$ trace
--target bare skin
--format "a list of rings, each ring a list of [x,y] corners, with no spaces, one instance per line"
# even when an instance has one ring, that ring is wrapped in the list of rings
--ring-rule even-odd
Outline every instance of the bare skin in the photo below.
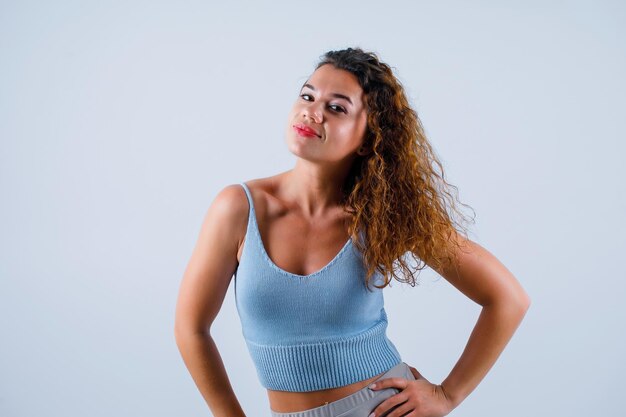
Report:
[[[286,142],[291,152],[299,157],[295,169],[270,178],[248,183],[254,198],[257,220],[266,251],[275,264],[284,270],[301,275],[307,275],[321,269],[333,259],[348,239],[347,224],[348,218],[339,204],[339,186],[343,182],[356,155],[368,150],[357,149],[362,145],[366,126],[366,113],[362,90],[355,76],[326,64],[314,72],[301,89],[300,96],[289,115],[286,133]],[[294,392],[267,390],[271,409],[277,412],[295,412],[319,406],[339,399],[358,391],[379,377],[382,373],[365,380],[341,387],[309,392]],[[319,133],[318,137],[300,136],[293,126],[298,123],[305,123]],[[349,99],[339,97],[334,93],[339,93]],[[238,252],[238,260],[241,255],[242,244]]]
[[[245,416],[232,389],[216,346],[208,331],[220,308],[243,248],[249,210],[248,202],[241,185],[229,185],[219,193],[208,212],[195,249],[184,276],[176,312],[176,340],[188,369],[215,417]],[[433,384],[411,367],[416,380],[412,381],[402,378],[389,378],[381,380],[376,389],[394,387],[402,391],[377,405],[375,417],[403,402],[396,412],[405,414],[412,410],[419,410],[416,416],[444,416],[464,400],[474,389],[493,365],[521,321],[530,303],[528,296],[512,274],[488,251],[469,239],[465,243],[471,250],[462,254],[459,267],[436,271],[469,298],[484,307],[460,359],[442,384]],[[306,275],[319,270],[329,262],[347,239],[347,230],[341,227],[345,219],[337,207],[330,206],[318,217],[303,216],[304,209],[289,209],[296,200],[287,197],[288,184],[293,172],[289,171],[274,177],[247,182],[252,194],[263,243],[270,257],[279,267],[290,272]],[[267,390],[271,408],[278,412],[297,412],[340,399],[368,385],[377,375],[365,381],[329,390],[297,393]],[[326,225],[323,234],[329,238],[322,244],[316,244],[316,239],[300,239],[298,235],[318,236],[320,225]],[[296,245],[304,250],[283,249],[285,242]],[[296,227],[299,232],[287,237],[289,227]]]
[[[292,273],[307,275],[320,269],[334,258],[348,238],[345,213],[340,206],[340,186],[344,181],[355,158],[369,151],[362,146],[367,123],[363,92],[355,76],[348,72],[324,65],[313,73],[302,88],[288,117],[286,142],[289,149],[297,158],[295,167],[290,171],[268,178],[247,182],[253,195],[258,223],[266,251],[277,266]],[[176,311],[175,330],[177,345],[193,379],[215,417],[245,416],[232,389],[217,347],[210,334],[210,327],[219,312],[229,285],[238,265],[246,230],[249,206],[243,189],[238,185],[231,185],[224,188],[216,197],[205,217],[197,242],[181,283]],[[299,411],[336,400],[359,390],[380,375],[350,385],[322,391],[300,393],[269,391],[270,407],[277,412]],[[293,127],[300,122],[319,133],[313,137],[302,134]]]
[[[334,258],[348,238],[346,222],[348,218],[339,206],[329,208],[322,213],[311,218],[304,215],[294,202],[289,202],[283,194],[284,180],[288,173],[283,173],[273,177],[246,182],[252,194],[258,223],[263,243],[269,256],[275,264],[286,271],[302,275],[308,275],[321,269]],[[362,389],[378,378],[383,372],[370,378],[341,387],[309,392],[294,392],[267,390],[271,410],[278,412],[294,412],[316,407],[335,401]],[[237,257],[239,261],[244,246],[245,238],[239,246]]]
[[[352,74],[324,64],[307,80],[289,116],[286,138],[289,151],[297,157],[294,169],[274,176],[247,182],[252,194],[263,244],[272,261],[280,268],[299,275],[308,275],[321,269],[332,260],[348,239],[346,214],[339,205],[340,189],[355,157],[369,152],[361,147],[366,129],[366,112],[361,88]],[[216,345],[210,334],[210,328],[220,309],[231,280],[240,260],[246,232],[249,204],[241,185],[229,185],[218,194],[207,213],[191,258],[185,271],[176,308],[175,332],[177,345],[195,383],[215,417],[240,417],[245,415],[233,391]],[[517,328],[530,304],[530,299],[513,275],[494,255],[474,242],[458,237],[468,251],[459,254],[459,265],[435,270],[466,296],[484,308],[461,356],[447,378],[440,384],[432,384],[411,366],[415,380],[388,378],[381,381],[376,389],[394,387],[402,391],[378,405],[374,411],[376,417],[393,407],[400,405],[391,415],[395,417],[413,411],[416,417],[444,417],[471,393],[493,365]],[[289,392],[268,390],[269,405],[275,412],[297,412],[340,399],[361,389],[381,375],[376,375],[366,380],[338,388],[309,392]],[[292,126],[302,123],[318,132],[316,136],[304,135]]]

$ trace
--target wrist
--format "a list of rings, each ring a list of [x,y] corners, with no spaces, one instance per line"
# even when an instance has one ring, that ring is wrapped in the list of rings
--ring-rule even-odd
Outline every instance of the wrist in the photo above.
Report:
[[[456,395],[445,386],[444,387],[444,383],[440,383],[439,386],[445,397],[450,407],[450,411],[451,411],[455,408],[461,403],[463,399]]]

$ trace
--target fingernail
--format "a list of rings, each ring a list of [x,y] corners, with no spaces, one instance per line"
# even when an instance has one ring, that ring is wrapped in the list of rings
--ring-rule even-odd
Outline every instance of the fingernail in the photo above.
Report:
[[[369,388],[371,389],[375,389],[376,387],[376,383],[374,383],[370,385]],[[367,417],[370,417],[374,414],[371,415]]]
[[[374,413],[373,412],[367,417],[374,417]]]

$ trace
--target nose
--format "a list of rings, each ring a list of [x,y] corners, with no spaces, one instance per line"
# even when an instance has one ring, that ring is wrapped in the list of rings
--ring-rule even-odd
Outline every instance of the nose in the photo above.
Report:
[[[318,109],[316,106],[312,105],[305,107],[302,112],[303,113],[303,117],[307,117],[311,119],[314,123],[318,123],[318,124],[322,122],[322,114]]]

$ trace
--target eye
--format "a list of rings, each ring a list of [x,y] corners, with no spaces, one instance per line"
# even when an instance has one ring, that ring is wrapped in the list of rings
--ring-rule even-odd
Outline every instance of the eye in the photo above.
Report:
[[[347,111],[342,106],[338,105],[330,105],[329,107],[335,112],[340,112],[347,113]],[[306,101],[312,101],[306,98],[307,97],[311,98],[311,95],[309,94],[304,93],[299,96]]]
[[[336,111],[346,113],[346,110],[342,107],[338,105],[331,105],[328,107],[334,108],[332,107],[336,107],[339,110],[333,110]]]

